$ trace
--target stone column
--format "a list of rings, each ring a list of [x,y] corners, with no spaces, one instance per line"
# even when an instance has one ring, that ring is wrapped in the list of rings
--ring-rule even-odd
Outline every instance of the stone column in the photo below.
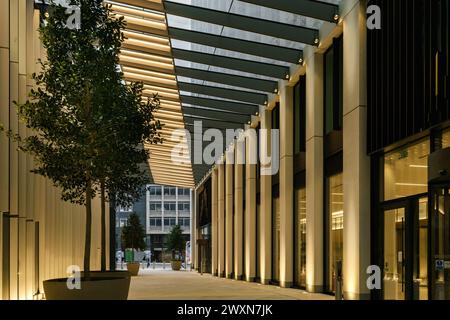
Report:
[[[323,182],[324,178],[323,161],[323,55],[309,51],[313,51],[313,49],[307,51],[309,57],[306,62],[306,173],[306,215],[307,219],[306,234],[306,269],[306,284],[308,292],[323,292],[323,218],[324,214],[323,209]]]
[[[360,1],[346,16],[343,25],[344,30],[343,45],[344,56],[343,65],[344,80],[343,85],[344,118],[343,123],[343,161],[344,213],[343,264],[344,294],[346,299],[370,299],[370,293],[366,285],[367,274],[366,270],[370,263],[370,159],[367,155],[366,150],[367,101],[366,96],[367,89],[366,84],[367,80],[366,73],[366,22],[364,1]]]
[[[220,163],[217,165],[218,169],[218,228],[218,275],[220,277],[225,277],[225,168],[223,163]]]
[[[269,284],[272,278],[272,176],[268,174],[261,174],[260,179],[260,242],[260,261],[261,283],[264,284]],[[271,136],[270,132],[272,123],[271,111],[261,108],[260,117],[261,115],[261,129],[259,139],[260,147],[259,145],[260,154],[269,155],[271,154]],[[261,170],[267,167],[261,163]]]
[[[294,239],[293,235],[294,211],[293,172],[294,171],[293,164],[293,121],[294,117],[293,102],[293,87],[285,85],[281,85],[280,92],[280,176],[280,265],[280,285],[283,287],[291,287],[293,283],[293,269]]]
[[[218,273],[218,171],[217,167],[214,167],[212,173],[211,178],[212,192],[211,190],[212,204],[212,217],[211,236],[212,258],[212,274],[217,277]]]
[[[256,131],[251,128],[247,130],[246,141],[246,162],[245,166],[246,174],[246,181],[245,190],[246,194],[245,209],[245,267],[245,280],[249,282],[253,282],[256,276],[256,199],[256,170],[257,148],[257,138]]]
[[[0,121],[3,125],[5,130],[9,130],[9,0],[0,0],[0,7],[2,8],[0,11]],[[9,144],[8,139],[4,134],[0,134],[0,212],[9,212],[9,202],[8,198],[9,192]],[[0,279],[3,279],[3,242],[2,244],[3,236],[1,233],[0,238],[0,257],[2,257],[2,263],[0,263]],[[2,281],[0,281],[0,297],[6,298],[8,297],[3,297],[3,292]],[[3,215],[0,218],[0,230],[3,230]]]
[[[243,181],[243,174],[245,158],[245,139],[237,139],[235,147],[235,170],[234,199],[234,266],[235,280],[242,280],[243,274],[243,200],[243,194],[244,190]]]
[[[233,217],[234,213],[233,206],[233,193],[234,189],[233,187],[234,165],[234,147],[230,147],[225,153],[226,157],[225,164],[226,168],[225,173],[225,208],[226,212],[225,217],[225,223],[226,243],[225,247],[226,261],[226,266],[225,270],[227,278],[232,278],[233,274]]]

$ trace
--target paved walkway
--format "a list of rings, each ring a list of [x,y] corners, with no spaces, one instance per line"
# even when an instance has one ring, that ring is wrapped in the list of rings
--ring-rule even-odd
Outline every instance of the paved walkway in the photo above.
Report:
[[[320,294],[311,294],[302,290],[281,288],[276,286],[267,285],[263,285],[214,277],[208,274],[201,275],[196,272],[163,270],[141,269],[139,276],[132,278],[129,295],[128,299],[141,300],[250,300],[330,300],[334,297]]]

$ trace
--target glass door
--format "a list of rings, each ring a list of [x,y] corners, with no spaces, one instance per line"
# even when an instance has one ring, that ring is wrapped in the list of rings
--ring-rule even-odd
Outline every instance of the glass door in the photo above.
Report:
[[[405,261],[406,257],[405,252],[405,211],[405,207],[401,207],[384,211],[384,276],[383,280],[384,296],[384,300],[404,300],[406,288],[405,283]]]
[[[384,228],[383,239],[383,298],[386,300],[428,300],[428,228],[429,224],[428,219],[428,199],[426,195],[411,197],[398,201],[392,201],[384,205],[383,214],[383,224]]]
[[[444,187],[434,187],[432,190],[432,230],[434,230],[431,239],[431,248],[432,252],[430,264],[432,270],[431,274],[432,288],[432,298],[436,300],[450,300],[450,189],[449,185]]]

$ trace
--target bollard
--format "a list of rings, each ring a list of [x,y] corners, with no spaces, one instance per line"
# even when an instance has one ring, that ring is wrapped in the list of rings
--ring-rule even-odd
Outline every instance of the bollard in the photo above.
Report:
[[[343,300],[343,286],[342,267],[342,261],[338,260],[336,263],[336,269],[335,267],[336,273],[335,282],[336,280],[335,286],[336,290],[335,291],[335,299],[338,300]]]

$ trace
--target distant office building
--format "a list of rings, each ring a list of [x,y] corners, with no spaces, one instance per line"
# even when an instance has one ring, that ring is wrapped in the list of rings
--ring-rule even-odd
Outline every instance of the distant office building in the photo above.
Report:
[[[121,238],[122,228],[127,225],[129,216],[133,212],[139,216],[141,223],[146,231],[146,238],[147,250],[151,250],[152,260],[161,261],[165,248],[166,236],[175,225],[180,225],[187,242],[190,240],[191,214],[191,190],[177,187],[154,185],[147,185],[145,195],[129,208],[118,207],[116,215],[116,246],[117,250],[123,249]]]

